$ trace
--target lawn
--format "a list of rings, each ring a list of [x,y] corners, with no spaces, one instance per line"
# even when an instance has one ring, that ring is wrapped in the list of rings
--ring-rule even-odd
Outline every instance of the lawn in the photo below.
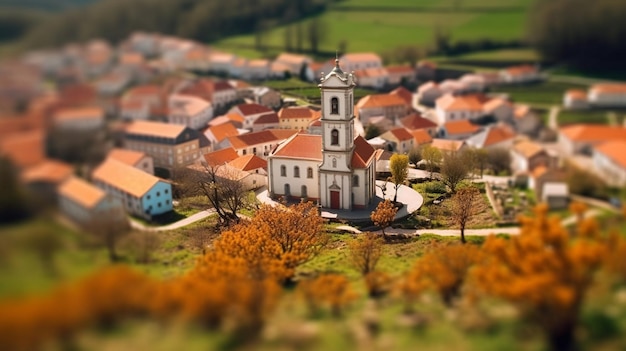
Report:
[[[541,83],[522,85],[512,85],[496,87],[492,90],[493,92],[509,94],[513,101],[523,103],[527,103],[533,106],[547,108],[553,105],[562,106],[563,96],[566,90],[573,89],[582,89],[586,90],[588,86],[574,84],[546,81]]]
[[[559,125],[563,125],[579,123],[607,124],[609,120],[608,121],[607,111],[589,110],[581,110],[577,111],[567,110],[561,110],[558,116],[558,121]]]

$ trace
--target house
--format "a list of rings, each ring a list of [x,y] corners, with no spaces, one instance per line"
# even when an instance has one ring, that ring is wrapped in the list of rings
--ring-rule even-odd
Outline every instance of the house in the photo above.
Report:
[[[211,146],[211,150],[218,150],[224,147],[224,145],[228,137],[240,135],[240,131],[236,129],[233,124],[229,123],[225,123],[218,125],[209,127],[205,129],[203,133],[209,141]]]
[[[185,69],[204,73],[208,72],[210,68],[209,53],[210,52],[208,48],[203,46],[198,45],[193,47],[189,49],[184,52],[184,58],[182,64]]]
[[[253,122],[252,132],[256,132],[265,130],[274,129],[279,129],[280,125],[278,113],[273,112],[266,114],[262,115]]]
[[[549,209],[554,210],[559,210],[568,208],[569,202],[569,189],[567,183],[563,182],[547,182],[543,184],[540,198],[542,202],[547,204]]]
[[[489,116],[493,116],[497,121],[504,122],[509,122],[513,120],[514,114],[514,110],[513,106],[509,101],[502,98],[493,98],[486,102],[483,106],[483,111],[484,115]]]
[[[626,139],[619,139],[602,143],[594,147],[593,152],[593,163],[596,169],[597,173],[605,182],[611,186],[620,187],[626,186]]]
[[[431,143],[430,146],[434,147],[442,152],[457,152],[468,148],[466,142],[462,140],[453,140],[434,138]]]
[[[591,86],[588,92],[588,104],[595,107],[626,107],[626,83],[602,83],[600,84],[596,84]]]
[[[133,120],[141,119],[143,120],[148,119],[151,117],[156,117],[167,116],[163,112],[166,108],[165,94],[161,86],[149,84],[132,87],[121,97],[120,117],[124,119]]]
[[[108,96],[115,96],[119,94],[132,83],[132,76],[129,72],[121,71],[114,71],[106,74],[99,78],[94,84],[99,95]]]
[[[154,161],[154,167],[158,167],[166,169],[172,169],[193,163],[198,159],[200,145],[199,143],[198,132],[183,125],[177,125],[158,122],[144,121],[134,121],[125,128],[124,137],[124,148],[137,151],[143,152],[152,157]]]
[[[393,65],[385,67],[388,74],[388,84],[394,86],[405,84],[411,84],[415,83],[416,79],[416,70],[412,67],[408,65]]]
[[[563,102],[564,107],[568,109],[586,109],[589,107],[589,103],[587,99],[587,94],[584,90],[576,89],[570,89],[565,92]]]
[[[264,59],[254,59],[247,62],[241,74],[241,78],[245,80],[264,80],[270,78],[270,73],[271,61]]]
[[[388,151],[393,151],[397,153],[404,154],[408,153],[414,146],[416,146],[414,138],[412,134],[408,132],[405,128],[398,127],[383,133],[380,137],[388,142],[392,147],[392,149]]]
[[[370,68],[365,68],[354,71],[354,73],[358,80],[358,86],[361,87],[374,89],[379,90],[384,88],[388,84],[389,74],[384,67],[372,67]]]
[[[369,124],[369,117],[384,116],[394,121],[399,118],[404,117],[411,109],[411,105],[407,103],[404,99],[397,95],[385,94],[372,94],[364,97],[359,100],[356,106],[357,114],[362,124],[365,125]]]
[[[447,79],[439,83],[439,88],[443,94],[460,95],[473,92],[468,84],[462,81],[455,79]]]
[[[444,139],[453,140],[464,140],[470,137],[480,131],[482,129],[478,126],[473,124],[467,120],[456,120],[447,122],[441,126],[440,131],[440,137]]]
[[[532,171],[528,180],[528,188],[534,191],[536,199],[543,199],[543,191],[545,183],[561,183],[565,181],[566,177],[565,173],[561,170],[553,168],[547,168],[543,166],[538,166]]]
[[[0,156],[5,156],[19,169],[25,169],[41,162],[45,159],[45,140],[46,136],[43,130],[35,129],[11,134],[0,139]]]
[[[281,94],[277,91],[268,87],[260,87],[252,87],[246,88],[247,92],[245,96],[249,96],[253,103],[262,105],[272,109],[278,109],[282,104]]]
[[[416,72],[417,74],[417,80],[421,82],[426,82],[435,80],[437,77],[437,66],[435,62],[424,60],[420,60],[417,64]]]
[[[178,94],[171,94],[168,100],[168,122],[172,124],[177,124],[184,125],[192,129],[197,130],[204,128],[213,116],[213,108],[211,104],[205,100],[195,96]]]
[[[255,155],[247,155],[245,156],[241,156],[227,163],[228,167],[242,173],[240,179],[244,185],[244,189],[257,189],[262,186],[267,186],[267,161]]]
[[[58,193],[58,206],[61,213],[66,217],[78,224],[83,226],[98,225],[94,222],[105,221],[108,223],[123,222],[127,221],[121,199],[108,194],[104,191],[77,177],[70,177],[59,186]]]
[[[518,84],[529,83],[539,81],[544,79],[543,75],[539,71],[538,67],[531,65],[521,65],[509,67],[500,71],[501,79],[503,83],[514,84]]]
[[[275,129],[249,133],[236,136],[228,137],[224,147],[230,146],[235,149],[240,156],[253,154],[265,159],[276,146],[297,132],[294,130],[285,130]]]
[[[409,106],[413,106],[413,95],[409,90],[402,86],[401,86],[397,88],[388,93],[391,95],[396,95],[402,98]]]
[[[404,117],[399,120],[399,125],[405,128],[410,131],[423,130],[427,132],[430,136],[435,136],[437,132],[437,124],[417,113],[413,113]]]
[[[438,84],[432,81],[428,82],[420,85],[417,90],[417,97],[419,104],[430,106],[434,106],[436,100],[440,98],[444,93],[440,88]]]
[[[467,73],[460,77],[458,81],[463,84],[467,92],[471,92],[476,93],[483,92],[487,87],[487,83],[485,78],[483,75],[475,73]]]
[[[512,163],[511,167],[514,173],[527,172],[531,172],[538,167],[541,166],[548,168],[552,168],[556,166],[556,159],[552,157],[541,145],[529,140],[522,140],[515,143],[511,149],[511,159]]]
[[[279,128],[284,129],[302,130],[306,130],[312,121],[318,119],[320,115],[319,111],[316,111],[308,107],[286,107],[281,109],[278,113],[279,123]]]
[[[59,110],[53,115],[53,122],[56,129],[67,131],[80,131],[85,132],[98,130],[104,128],[105,114],[103,109],[99,107],[78,107],[76,108],[67,108]]]
[[[376,172],[379,176],[388,176],[391,174],[390,169],[390,159],[393,154],[392,152],[381,149],[376,149],[375,154],[376,164],[375,168]]]
[[[131,166],[143,171],[149,174],[154,174],[154,163],[153,158],[142,152],[137,151],[118,148],[114,148],[108,152],[107,157],[113,159]]]
[[[514,107],[514,114],[513,125],[516,131],[521,134],[530,135],[535,135],[540,130],[542,123],[538,116],[530,109],[530,106],[521,104],[516,104]]]
[[[240,157],[237,153],[237,151],[231,147],[226,148],[222,149],[203,155],[203,163],[209,167],[218,167],[226,164]]]
[[[472,147],[478,148],[491,149],[499,148],[510,149],[517,135],[506,125],[491,125],[466,140],[467,144]]]
[[[244,117],[237,113],[227,113],[227,114],[213,118],[214,119],[210,120],[208,126],[211,127],[227,123],[231,124],[236,128],[241,128],[243,127]]]
[[[25,184],[28,191],[34,200],[47,204],[52,204],[57,202],[57,191],[59,186],[65,181],[73,175],[74,171],[72,165],[57,160],[47,159],[40,163],[24,170],[20,176],[20,180]]]
[[[419,130],[415,130],[409,131],[413,137],[415,146],[419,146],[432,143],[433,138],[432,137],[425,129],[417,129]]]
[[[445,124],[446,122],[465,119],[469,120],[476,119],[484,115],[483,109],[483,105],[479,99],[475,95],[457,96],[450,94],[446,94],[436,100],[435,106],[436,105],[435,113],[438,120],[438,124],[441,125]]]
[[[226,76],[238,76],[235,68],[235,64],[238,59],[236,55],[230,53],[226,53],[213,51],[208,55],[209,65],[210,71],[216,74],[220,74]]]
[[[362,53],[351,53],[342,55],[339,60],[342,64],[344,72],[351,72],[369,68],[382,68],[382,59],[377,54],[369,52],[364,52]]]
[[[107,159],[95,169],[92,175],[93,183],[102,190],[121,201],[127,213],[150,220],[153,216],[162,214],[172,210],[172,189],[171,184],[143,171],[113,159]]]
[[[302,68],[309,65],[313,62],[310,57],[303,55],[285,52],[280,54],[274,61],[275,63],[279,63],[285,66],[292,76],[297,77],[301,76]]]
[[[211,103],[215,109],[220,109],[238,100],[237,91],[227,80],[213,80],[204,78],[198,79],[184,82],[177,90],[177,94],[189,95],[197,97]]]
[[[373,117],[370,117],[368,121],[368,127],[375,127],[378,131],[378,132],[382,134],[383,133],[394,128],[395,126],[393,120],[390,119],[384,116],[377,116]]]
[[[560,128],[558,134],[558,141],[559,145],[564,152],[570,155],[579,153],[592,155],[593,147],[608,141],[617,140],[626,140],[626,127],[620,126],[614,126],[590,124],[572,124]]]
[[[240,104],[235,106],[229,110],[229,113],[236,113],[244,117],[243,128],[252,130],[253,125],[255,120],[262,115],[275,112],[269,108],[265,106],[254,103],[248,103],[246,104]]]

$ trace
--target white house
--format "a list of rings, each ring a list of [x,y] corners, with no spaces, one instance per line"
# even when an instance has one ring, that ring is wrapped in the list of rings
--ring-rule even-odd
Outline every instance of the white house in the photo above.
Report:
[[[602,107],[626,107],[626,84],[622,83],[604,83],[602,84],[596,84],[590,87],[588,94],[588,103],[593,106]]]
[[[375,196],[375,151],[361,136],[355,136],[355,119],[352,93],[356,84],[354,75],[343,71],[336,59],[335,68],[320,81],[322,108],[322,135],[296,134],[277,147],[268,158],[269,186],[270,195],[274,197],[305,198],[318,201],[321,206],[336,209],[364,208],[371,204]]]
[[[99,107],[79,107],[77,108],[70,108],[59,110],[54,114],[53,119],[55,127],[62,130],[73,131],[92,131],[100,129],[104,127],[105,118],[105,114],[103,109]]]
[[[111,158],[143,171],[149,174],[154,174],[154,162],[152,157],[142,152],[131,150],[118,148],[114,148],[107,153],[107,158]]]
[[[572,89],[566,91],[564,95],[563,102],[564,107],[570,109],[585,109],[589,107],[589,104],[587,98],[587,94],[584,90],[576,89]]]
[[[485,115],[489,115],[494,117],[497,121],[504,122],[509,122],[513,120],[514,110],[512,104],[508,101],[504,99],[500,98],[493,98],[486,102],[483,106],[483,111]]]
[[[413,135],[404,128],[398,127],[383,133],[380,137],[388,142],[393,148],[393,150],[389,150],[402,154],[407,154],[416,144]]]
[[[619,140],[609,141],[596,146],[593,151],[593,162],[598,175],[610,185],[617,187],[622,187],[626,186],[626,139],[621,139]]]
[[[122,203],[127,212],[138,217],[149,219],[153,216],[165,213],[172,210],[172,191],[171,184],[138,169],[113,159],[107,159],[95,169],[92,175],[94,184],[107,193],[119,199]]]
[[[124,209],[122,203],[119,198],[113,197],[102,190],[77,177],[70,177],[58,188],[58,203],[60,212],[71,220],[80,225],[89,225],[95,220],[106,220],[107,222],[122,221],[126,221]]]
[[[178,94],[173,94],[169,96],[168,107],[168,122],[172,124],[179,124],[184,125],[192,129],[198,130],[205,127],[213,116],[213,108],[211,104],[205,100],[194,96]]]
[[[455,96],[451,94],[446,94],[436,100],[436,107],[435,111],[439,126],[442,125],[449,121],[453,121],[457,120],[466,119],[470,120],[475,119],[484,115],[482,103],[473,95],[461,96]]]
[[[558,134],[558,141],[559,145],[563,151],[570,155],[581,153],[591,155],[593,147],[607,141],[616,140],[626,140],[626,127],[591,124],[574,124],[565,126],[560,128]]]
[[[509,67],[500,71],[501,78],[504,83],[513,84],[517,84],[528,83],[542,80],[544,78],[537,67],[532,65],[521,65]]]
[[[423,84],[418,87],[417,92],[417,98],[420,104],[423,104],[429,106],[434,106],[436,100],[440,98],[443,94],[443,91],[439,88],[438,84],[432,81]]]
[[[288,53],[284,52],[279,55],[274,61],[275,63],[279,63],[285,66],[292,76],[299,77],[302,69],[305,65],[309,65],[313,62],[311,58],[307,56],[298,54]]]
[[[372,94],[364,97],[359,100],[356,106],[358,117],[362,124],[365,125],[369,124],[369,119],[372,117],[383,116],[389,119],[393,122],[402,117],[406,116],[411,109],[411,105],[398,95],[392,94]]]
[[[230,109],[228,113],[236,113],[244,117],[243,128],[252,130],[254,121],[262,115],[275,112],[273,110],[265,106],[258,104],[252,103],[247,104],[240,104]]]
[[[343,68],[346,72],[350,72],[368,68],[382,68],[382,60],[379,55],[369,52],[365,52],[363,53],[350,53],[342,55],[339,59],[342,63]]]
[[[366,68],[357,70],[354,73],[358,80],[358,86],[367,88],[376,89],[381,89],[386,86],[389,82],[389,74],[387,70],[383,67],[374,67],[370,68]]]

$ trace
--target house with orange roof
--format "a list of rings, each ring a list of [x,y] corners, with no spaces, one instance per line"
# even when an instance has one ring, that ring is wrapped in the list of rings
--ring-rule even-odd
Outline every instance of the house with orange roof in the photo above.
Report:
[[[274,111],[268,107],[259,104],[253,103],[247,103],[245,104],[240,104],[235,106],[229,110],[229,113],[236,113],[244,117],[243,128],[252,130],[254,122],[256,119],[265,114],[273,113]]]
[[[513,120],[514,110],[513,105],[508,100],[501,98],[497,97],[489,100],[483,104],[483,111],[484,115],[489,116],[493,116],[497,121],[504,122],[510,122]]]
[[[538,199],[545,200],[544,194],[543,194],[547,184],[564,184],[566,179],[566,175],[564,171],[556,168],[548,168],[544,166],[538,166],[532,171],[528,180],[528,189],[535,191],[535,198]]]
[[[25,169],[41,162],[45,159],[46,150],[45,147],[45,140],[46,136],[43,130],[37,129],[12,134],[4,137],[0,141],[0,155],[8,157],[14,165],[19,169]]]
[[[227,147],[219,150],[208,153],[203,155],[203,159],[201,161],[202,164],[209,167],[218,167],[226,164],[240,157],[237,153],[237,151],[231,147]]]
[[[478,126],[473,124],[468,120],[457,120],[447,122],[441,126],[439,134],[443,139],[454,140],[465,140],[479,132],[482,129]]]
[[[122,97],[120,103],[120,118],[128,120],[145,120],[152,116],[161,116],[160,111],[166,109],[166,95],[162,87],[158,85],[148,84],[143,85],[139,85],[129,89]],[[163,116],[166,117],[167,113]]]
[[[57,202],[57,192],[59,185],[73,175],[74,169],[71,165],[57,160],[47,159],[22,171],[20,175],[20,179],[34,199],[45,204],[52,204]]]
[[[223,124],[228,123],[232,124],[235,128],[243,128],[244,117],[237,113],[227,113],[227,114],[215,117],[209,121],[208,126],[212,127]]]
[[[404,99],[397,95],[387,94],[371,94],[360,99],[355,107],[359,119],[364,126],[369,124],[369,118],[377,116],[383,116],[393,121],[398,119],[407,115],[411,109],[411,105],[407,103]]]
[[[204,128],[213,116],[213,106],[207,101],[195,96],[179,94],[171,94],[168,99],[168,122],[172,124],[177,124],[184,125],[192,129],[197,130]]]
[[[231,123],[224,123],[214,126],[210,126],[204,130],[203,134],[209,141],[211,146],[211,150],[218,150],[224,147],[227,141],[227,137],[236,136],[240,134],[240,131]]]
[[[587,92],[583,90],[579,89],[570,89],[565,92],[563,100],[563,104],[565,108],[570,109],[586,109],[590,106],[587,97]]]
[[[298,132],[295,130],[287,130],[276,129],[272,130],[266,130],[257,132],[253,132],[236,136],[228,137],[223,147],[232,147],[237,151],[238,155],[243,156],[253,154],[265,159],[276,146]]]
[[[370,68],[365,68],[354,71],[354,73],[358,80],[358,85],[361,87],[375,89],[379,90],[383,88],[389,84],[389,74],[384,67],[372,67]]]
[[[277,91],[268,87],[262,86],[256,86],[254,87],[250,87],[244,90],[241,95],[247,103],[253,103],[265,106],[272,109],[277,109],[281,107],[282,101],[281,94]]]
[[[392,149],[389,151],[393,151],[397,153],[404,154],[408,153],[416,144],[413,135],[404,128],[400,127],[397,127],[386,132],[380,135],[380,137],[388,142],[388,145],[391,145]]]
[[[468,146],[464,140],[451,140],[447,139],[433,138],[430,145],[435,148],[439,149],[442,152],[457,152],[462,150],[468,148]]]
[[[438,126],[437,124],[418,113],[412,113],[398,120],[400,126],[405,128],[410,131],[423,130],[433,137],[436,135]]]
[[[342,68],[345,72],[355,72],[362,69],[373,68],[382,68],[382,60],[378,54],[371,52],[363,52],[361,53],[348,53],[343,55],[339,58]]]
[[[517,136],[515,132],[507,125],[500,124],[498,125],[491,125],[466,140],[467,144],[472,147],[482,149],[492,149],[497,148],[510,149],[512,146]]]
[[[588,103],[595,107],[626,107],[626,83],[599,83],[591,86],[588,92]]]
[[[432,143],[433,137],[424,129],[417,129],[419,130],[415,130],[409,131],[413,137],[415,147],[419,146]]]
[[[200,45],[196,45],[183,52],[183,56],[182,65],[185,69],[204,73],[208,71],[210,67],[209,56],[210,50],[208,47]]]
[[[428,106],[435,106],[435,101],[439,98],[444,94],[437,83],[433,81],[429,81],[420,85],[417,90],[417,99],[420,104]]]
[[[153,158],[143,152],[119,148],[113,148],[107,154],[106,159],[111,158],[143,171],[150,174],[154,174],[154,163]]]
[[[280,125],[278,114],[274,112],[262,115],[253,122],[252,132],[256,132],[266,130],[274,129],[278,129]]]
[[[105,117],[105,113],[103,109],[99,107],[79,107],[75,108],[67,108],[58,110],[53,116],[53,122],[56,129],[67,131],[92,131],[100,129],[104,127]]]
[[[244,156],[241,156],[226,164],[227,168],[235,170],[241,174],[240,180],[245,188],[249,190],[257,189],[263,186],[267,186],[267,161],[255,155],[248,155]]]
[[[413,95],[409,90],[402,86],[400,86],[389,92],[389,94],[394,95],[396,95],[402,98],[405,102],[411,106],[413,105]]]
[[[511,149],[511,168],[514,173],[522,173],[531,172],[538,167],[542,166],[548,168],[552,168],[556,167],[556,158],[551,156],[543,146],[530,140],[521,140],[514,143]]]
[[[197,97],[209,102],[217,109],[225,106],[234,102],[238,99],[237,95],[237,91],[227,80],[215,80],[204,78],[183,81],[176,91],[180,94],[189,95]]]
[[[106,221],[110,223],[118,221],[123,222],[127,221],[123,205],[121,199],[111,196],[104,191],[82,179],[72,176],[65,180],[58,188],[58,206],[60,211],[63,215],[79,225],[85,226],[89,226],[96,220],[106,219]]]
[[[388,74],[388,84],[394,86],[405,84],[410,84],[416,82],[416,72],[415,68],[408,65],[392,65],[384,67]]]
[[[560,128],[558,132],[558,143],[564,153],[571,155],[579,153],[593,155],[593,148],[598,145],[608,141],[619,140],[626,140],[626,127],[620,126],[613,126],[594,124],[572,124]]]
[[[525,64],[527,65],[521,65],[509,67],[504,69],[499,72],[502,80],[504,83],[513,84],[518,84],[529,83],[539,81],[544,79],[544,76],[540,72],[538,67],[536,66]]]
[[[436,100],[435,113],[437,117],[439,125],[442,125],[449,121],[453,121],[465,119],[470,120],[476,119],[484,115],[483,109],[483,105],[477,97],[472,95],[455,96],[451,94],[446,94]]]
[[[320,118],[320,112],[312,109],[308,107],[297,106],[295,107],[287,107],[280,109],[278,113],[279,121],[279,128],[284,129],[306,130],[312,121]]]
[[[304,66],[309,65],[313,62],[311,58],[305,55],[283,52],[276,57],[274,61],[275,63],[279,63],[285,66],[285,68],[289,71],[291,75],[296,77],[300,75],[301,71]]]
[[[92,174],[92,180],[95,185],[102,190],[121,201],[127,213],[150,220],[153,216],[165,213],[172,210],[172,189],[171,184],[161,179],[114,159],[109,158],[97,167]]]
[[[145,153],[153,158],[154,162],[154,167],[158,167],[166,169],[172,169],[193,163],[198,159],[200,152],[199,134],[198,132],[183,125],[178,125],[159,122],[145,121],[134,121],[124,128],[124,148]]]
[[[626,187],[626,139],[619,139],[602,143],[594,147],[593,152],[593,163],[596,169],[596,172],[608,185],[618,187]]]
[[[297,133],[274,149],[268,158],[268,187],[270,195],[275,198],[302,199],[317,201],[322,207],[348,210],[368,207],[375,198],[376,161],[374,148],[361,136],[354,136],[353,90],[356,85],[355,74],[344,72],[337,59],[333,70],[322,78],[320,84],[322,100],[322,118],[320,119],[322,135]]]
[[[244,66],[240,76],[242,79],[250,81],[251,80],[264,80],[270,78],[271,61],[264,59],[253,59],[248,61],[246,65]]]

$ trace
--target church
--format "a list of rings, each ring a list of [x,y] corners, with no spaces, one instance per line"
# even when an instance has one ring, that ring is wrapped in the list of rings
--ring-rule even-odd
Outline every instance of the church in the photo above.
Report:
[[[349,210],[367,208],[372,202],[375,196],[375,150],[365,139],[354,132],[354,107],[353,92],[356,82],[354,74],[342,71],[336,58],[335,66],[331,72],[322,78],[320,83],[322,112],[321,123],[322,135],[299,133],[286,140],[275,148],[268,158],[268,185],[270,196],[274,198],[303,199],[315,202],[325,208]]]

